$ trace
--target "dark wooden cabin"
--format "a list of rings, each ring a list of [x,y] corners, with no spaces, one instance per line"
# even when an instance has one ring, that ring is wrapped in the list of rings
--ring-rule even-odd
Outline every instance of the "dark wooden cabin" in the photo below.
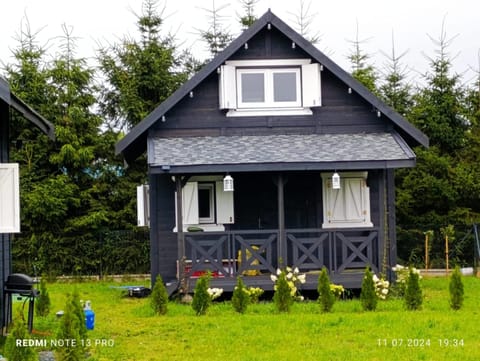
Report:
[[[8,84],[4,79],[0,77],[0,164],[9,163],[9,149],[12,140],[9,135],[10,119],[12,110],[19,112],[26,119],[54,140],[54,127],[46,120],[11,92]],[[0,229],[0,282],[2,282],[2,287],[0,287],[0,302],[2,303],[0,314],[0,328],[6,327],[5,322],[10,317],[5,313],[7,312],[4,302],[4,285],[11,272],[11,234],[14,232],[4,232]],[[0,203],[5,204],[5,194],[0,193]],[[5,217],[12,217],[2,213],[0,208],[0,216]]]
[[[192,288],[196,277],[206,270],[213,272],[212,284],[232,291],[237,276],[243,275],[247,284],[272,289],[273,284],[268,276],[281,266],[294,266],[308,275],[304,289],[316,289],[319,269],[326,266],[333,282],[352,288],[359,288],[365,267],[370,265],[375,272],[388,274],[396,259],[394,169],[415,166],[416,157],[411,148],[418,145],[429,146],[427,137],[381,101],[321,52],[269,11],[150,114],[117,144],[117,153],[123,153],[128,162],[147,151],[149,170],[149,206],[151,241],[151,268],[152,282],[159,273],[166,283],[175,285],[180,276],[186,275]],[[231,177],[234,183],[234,191],[226,191],[223,183]]]

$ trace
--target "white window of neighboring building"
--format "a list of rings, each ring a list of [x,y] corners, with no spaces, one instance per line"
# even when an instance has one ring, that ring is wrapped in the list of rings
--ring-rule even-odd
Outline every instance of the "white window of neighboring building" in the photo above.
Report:
[[[352,172],[350,173],[340,173],[340,189],[333,189],[331,178],[333,173],[322,173],[323,210],[324,218],[323,227],[326,228],[367,227],[373,227],[370,216],[370,191],[367,185],[367,172]]]
[[[274,60],[245,60],[229,61],[219,68],[219,103],[221,109],[228,109],[227,116],[285,115],[312,114],[311,107],[321,106],[321,86],[320,77],[321,65],[317,63],[312,64],[310,59],[278,59]]]

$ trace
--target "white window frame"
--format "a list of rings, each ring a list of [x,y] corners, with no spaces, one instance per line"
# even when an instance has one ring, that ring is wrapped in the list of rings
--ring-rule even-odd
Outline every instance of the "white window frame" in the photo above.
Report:
[[[223,177],[219,176],[192,176],[182,189],[182,213],[184,231],[188,231],[189,227],[197,227],[207,231],[225,231],[225,224],[232,224],[235,222],[234,213],[234,192],[225,192],[223,189]],[[213,216],[206,218],[199,218],[199,200],[198,189],[204,187],[209,187],[213,190],[210,202],[214,201],[210,205]],[[177,212],[176,195],[175,197],[175,215]],[[173,231],[177,233],[177,225]]]
[[[322,106],[321,97],[321,76],[322,66],[317,63],[311,63],[311,59],[266,59],[262,60],[234,60],[226,61],[224,65],[220,66],[218,70],[219,76],[219,105],[220,109],[226,109],[226,117],[263,116],[278,116],[301,115],[309,115],[313,114],[311,108]],[[287,102],[275,102],[266,100],[266,103],[247,102],[243,102],[240,95],[241,85],[240,75],[244,72],[260,72],[291,71],[291,69],[298,69],[299,73],[297,77],[297,101],[290,104],[284,104]],[[273,85],[265,85],[271,88],[269,92],[273,99]],[[268,78],[274,78],[268,75],[265,80],[268,82]]]
[[[205,190],[206,188],[209,192],[209,207],[210,213],[208,217],[200,217],[200,213],[198,219],[199,220],[199,224],[211,224],[215,223],[215,188],[215,183],[203,183],[199,182],[198,185],[198,191],[199,193],[201,189]],[[198,200],[199,204],[198,206],[200,210],[200,197],[198,197]]]
[[[237,98],[238,110],[243,109],[288,108],[298,108],[302,106],[301,89],[301,71],[300,67],[296,67],[292,68],[236,68],[237,76]],[[243,101],[242,96],[242,85],[243,87],[242,78],[242,74],[263,74],[264,82],[264,102],[251,102]],[[274,101],[274,75],[282,73],[295,73],[295,83],[296,101]]]
[[[332,189],[332,177],[333,173],[322,173],[323,215],[324,215],[323,228],[343,228],[372,227],[370,205],[370,190],[367,184],[368,172],[344,172],[340,174],[340,189]]]

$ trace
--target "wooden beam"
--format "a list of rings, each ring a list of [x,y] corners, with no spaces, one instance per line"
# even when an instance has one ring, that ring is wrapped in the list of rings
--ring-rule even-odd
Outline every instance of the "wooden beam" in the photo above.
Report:
[[[176,212],[177,228],[177,239],[178,253],[179,275],[179,279],[183,279],[184,271],[184,267],[182,267],[183,262],[185,258],[185,239],[183,229],[183,216],[182,218],[183,211],[183,207],[182,176],[175,176],[176,189],[177,213]]]
[[[284,186],[285,182],[282,174],[278,174],[276,179],[277,189],[278,218],[278,228],[279,232],[278,247],[278,264],[280,267],[285,266],[287,261],[286,258],[286,244],[285,221],[285,213],[284,190]]]

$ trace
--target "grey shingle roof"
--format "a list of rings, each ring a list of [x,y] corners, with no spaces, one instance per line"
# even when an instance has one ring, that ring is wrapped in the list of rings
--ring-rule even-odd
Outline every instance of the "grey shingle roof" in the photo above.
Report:
[[[359,134],[322,134],[290,135],[238,136],[215,136],[180,138],[153,138],[149,140],[148,162],[152,166],[179,166],[261,164],[288,163],[317,163],[340,162],[397,161],[414,160],[415,156],[413,152],[398,135],[389,133],[361,133]]]

